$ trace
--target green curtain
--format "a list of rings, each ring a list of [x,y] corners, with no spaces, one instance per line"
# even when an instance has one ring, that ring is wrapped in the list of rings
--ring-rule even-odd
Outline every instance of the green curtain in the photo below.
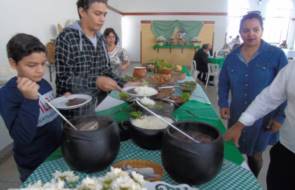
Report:
[[[191,41],[193,38],[198,36],[201,29],[203,25],[203,22],[201,21],[182,21],[177,20],[173,21],[152,21],[151,27],[152,31],[156,38],[160,37],[158,36],[162,36],[164,37],[168,40],[172,37],[173,33],[177,27],[180,31],[181,31],[185,33],[184,37],[187,41]]]

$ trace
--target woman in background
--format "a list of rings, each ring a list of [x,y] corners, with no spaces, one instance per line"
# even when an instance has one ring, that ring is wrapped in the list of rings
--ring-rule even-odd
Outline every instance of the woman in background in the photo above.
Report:
[[[218,95],[219,99],[218,103],[220,108],[220,114],[223,119],[228,119],[228,126],[230,127],[237,122],[241,114],[262,90],[271,83],[281,68],[283,68],[288,62],[286,56],[282,50],[267,43],[261,39],[263,31],[263,23],[261,15],[254,12],[250,12],[241,19],[239,32],[243,40],[243,44],[232,51],[227,57],[221,71],[219,81]],[[285,105],[281,105],[280,107],[254,123],[252,127],[246,128],[243,131],[239,143],[239,148],[242,153],[246,154],[249,166],[254,175],[257,177],[262,166],[262,154],[268,145],[272,145],[278,142],[278,134],[277,132],[285,118],[284,111]],[[229,91],[231,94],[231,98],[229,101]]]
[[[110,58],[110,62],[114,73],[115,73],[119,76],[122,76],[122,73],[128,69],[129,63],[127,54],[125,49],[122,48],[118,46],[119,39],[118,36],[113,28],[106,28],[104,32],[104,37],[106,41],[108,54]]]

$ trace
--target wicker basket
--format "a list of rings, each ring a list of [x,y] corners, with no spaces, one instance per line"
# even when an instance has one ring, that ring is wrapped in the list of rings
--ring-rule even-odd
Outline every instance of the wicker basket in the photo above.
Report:
[[[164,172],[163,168],[158,164],[154,162],[147,160],[122,160],[112,165],[113,167],[118,168],[127,168],[125,167],[130,166],[134,168],[146,168],[148,167],[153,169],[155,173],[155,174],[159,175],[157,177],[149,178],[145,180],[152,181],[160,181],[162,176],[163,176]]]

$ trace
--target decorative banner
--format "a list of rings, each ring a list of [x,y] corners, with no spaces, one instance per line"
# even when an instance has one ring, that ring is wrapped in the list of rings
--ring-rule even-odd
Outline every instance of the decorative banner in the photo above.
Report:
[[[203,22],[201,21],[182,21],[176,20],[174,21],[152,21],[151,27],[152,31],[156,38],[156,39],[160,38],[164,38],[167,40],[175,39],[182,40],[186,41],[191,43],[192,40],[197,38],[199,33],[201,30],[203,26]]]

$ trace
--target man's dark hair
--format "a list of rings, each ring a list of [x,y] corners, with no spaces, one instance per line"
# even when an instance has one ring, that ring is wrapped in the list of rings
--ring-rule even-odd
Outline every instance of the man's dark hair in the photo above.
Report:
[[[239,31],[241,31],[244,23],[246,20],[255,19],[257,19],[259,22],[262,29],[263,29],[263,19],[259,11],[250,11],[252,12],[248,12],[246,15],[245,14],[242,18],[240,22],[240,26]]]
[[[76,3],[78,11],[79,17],[81,18],[80,14],[79,13],[79,8],[83,8],[84,10],[88,10],[91,5],[96,2],[99,3],[103,3],[107,5],[108,0],[77,0],[77,3]]]
[[[202,45],[202,49],[208,49],[209,48],[209,44],[207,43]]]
[[[8,58],[12,58],[16,63],[20,61],[23,58],[33,53],[38,52],[42,52],[46,53],[46,47],[41,43],[39,39],[31,35],[22,33],[19,33],[12,37],[8,42],[6,47],[7,49],[7,54]]]
[[[119,38],[117,34],[113,28],[106,28],[104,32],[104,38],[106,39],[109,34],[112,33],[115,35],[115,44],[117,45],[119,41]]]

